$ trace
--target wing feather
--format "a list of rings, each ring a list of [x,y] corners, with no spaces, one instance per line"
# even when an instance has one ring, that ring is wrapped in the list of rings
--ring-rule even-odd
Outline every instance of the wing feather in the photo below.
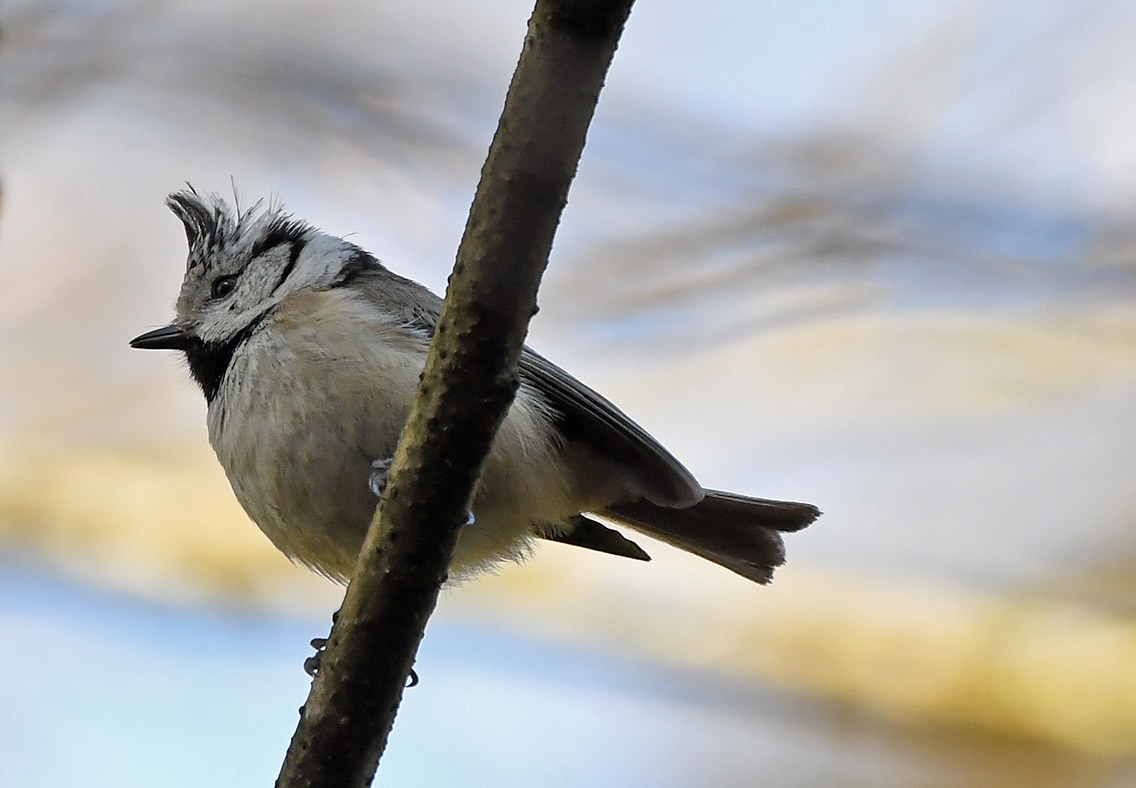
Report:
[[[556,415],[558,427],[568,441],[580,442],[623,467],[649,501],[662,506],[677,507],[691,506],[703,498],[702,488],[686,468],[651,436],[608,400],[559,367],[525,346],[520,360],[519,373],[522,379],[539,392]],[[418,283],[392,273],[370,258],[351,273],[349,284],[378,306],[432,336],[443,300]]]

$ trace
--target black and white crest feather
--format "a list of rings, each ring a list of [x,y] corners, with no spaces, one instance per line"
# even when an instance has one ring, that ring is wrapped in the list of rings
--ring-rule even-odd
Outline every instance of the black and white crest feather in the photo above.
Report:
[[[221,250],[255,239],[255,244],[249,251],[251,258],[280,243],[293,242],[296,255],[305,236],[314,229],[309,225],[284,212],[280,206],[272,203],[262,212],[263,200],[259,200],[244,211],[232,207],[218,194],[201,195],[188,183],[187,188],[169,195],[165,203],[181,221],[185,230],[188,244],[187,273],[200,266],[206,275]]]

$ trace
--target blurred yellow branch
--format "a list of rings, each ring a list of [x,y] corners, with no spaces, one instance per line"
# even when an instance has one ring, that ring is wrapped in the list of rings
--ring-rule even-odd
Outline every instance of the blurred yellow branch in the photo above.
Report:
[[[1057,599],[998,596],[925,583],[889,583],[800,567],[800,560],[780,571],[774,585],[757,593],[747,584],[656,545],[654,563],[642,566],[596,556],[575,556],[550,544],[531,563],[467,585],[447,596],[446,607],[549,638],[593,642],[657,662],[722,671],[745,680],[772,684],[852,705],[909,725],[948,724],[1033,739],[1083,753],[1116,757],[1136,755],[1136,619]],[[308,613],[327,607],[340,590],[286,564],[239,510],[213,460],[202,451],[179,452],[179,458],[117,455],[53,456],[9,449],[0,455],[0,541],[91,578],[160,598],[205,598],[281,609],[282,602]]]

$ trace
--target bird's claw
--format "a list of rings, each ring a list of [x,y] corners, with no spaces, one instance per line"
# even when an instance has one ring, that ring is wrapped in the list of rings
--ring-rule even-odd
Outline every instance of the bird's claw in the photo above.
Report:
[[[310,644],[317,652],[305,660],[303,664],[305,672],[310,676],[314,678],[319,671],[321,659],[326,650],[328,639],[320,637],[311,639]],[[419,678],[415,670],[411,668],[404,687],[408,688],[416,686],[419,682]]]
[[[392,462],[391,458],[376,460],[372,462],[372,471],[368,480],[369,487],[373,494],[381,498],[385,489],[388,479]]]
[[[325,652],[328,640],[327,638],[315,638],[310,641],[310,645],[316,650],[315,654],[305,659],[303,665],[305,671],[309,676],[314,677],[318,673],[322,656]]]
[[[390,458],[386,459],[373,461],[371,465],[372,471],[368,479],[369,488],[376,497],[383,497],[388,479],[393,459]],[[465,525],[470,526],[475,524],[476,518],[472,510],[467,512]]]

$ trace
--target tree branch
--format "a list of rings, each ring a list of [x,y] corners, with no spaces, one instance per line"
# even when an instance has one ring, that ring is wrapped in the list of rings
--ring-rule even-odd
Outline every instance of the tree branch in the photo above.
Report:
[[[517,389],[517,365],[529,319],[535,312],[537,290],[606,73],[633,0],[538,0],[463,236],[417,398],[398,447],[384,497],[376,513],[277,783],[280,788],[361,788],[371,783],[384,747],[425,625],[433,610],[484,459]]]

